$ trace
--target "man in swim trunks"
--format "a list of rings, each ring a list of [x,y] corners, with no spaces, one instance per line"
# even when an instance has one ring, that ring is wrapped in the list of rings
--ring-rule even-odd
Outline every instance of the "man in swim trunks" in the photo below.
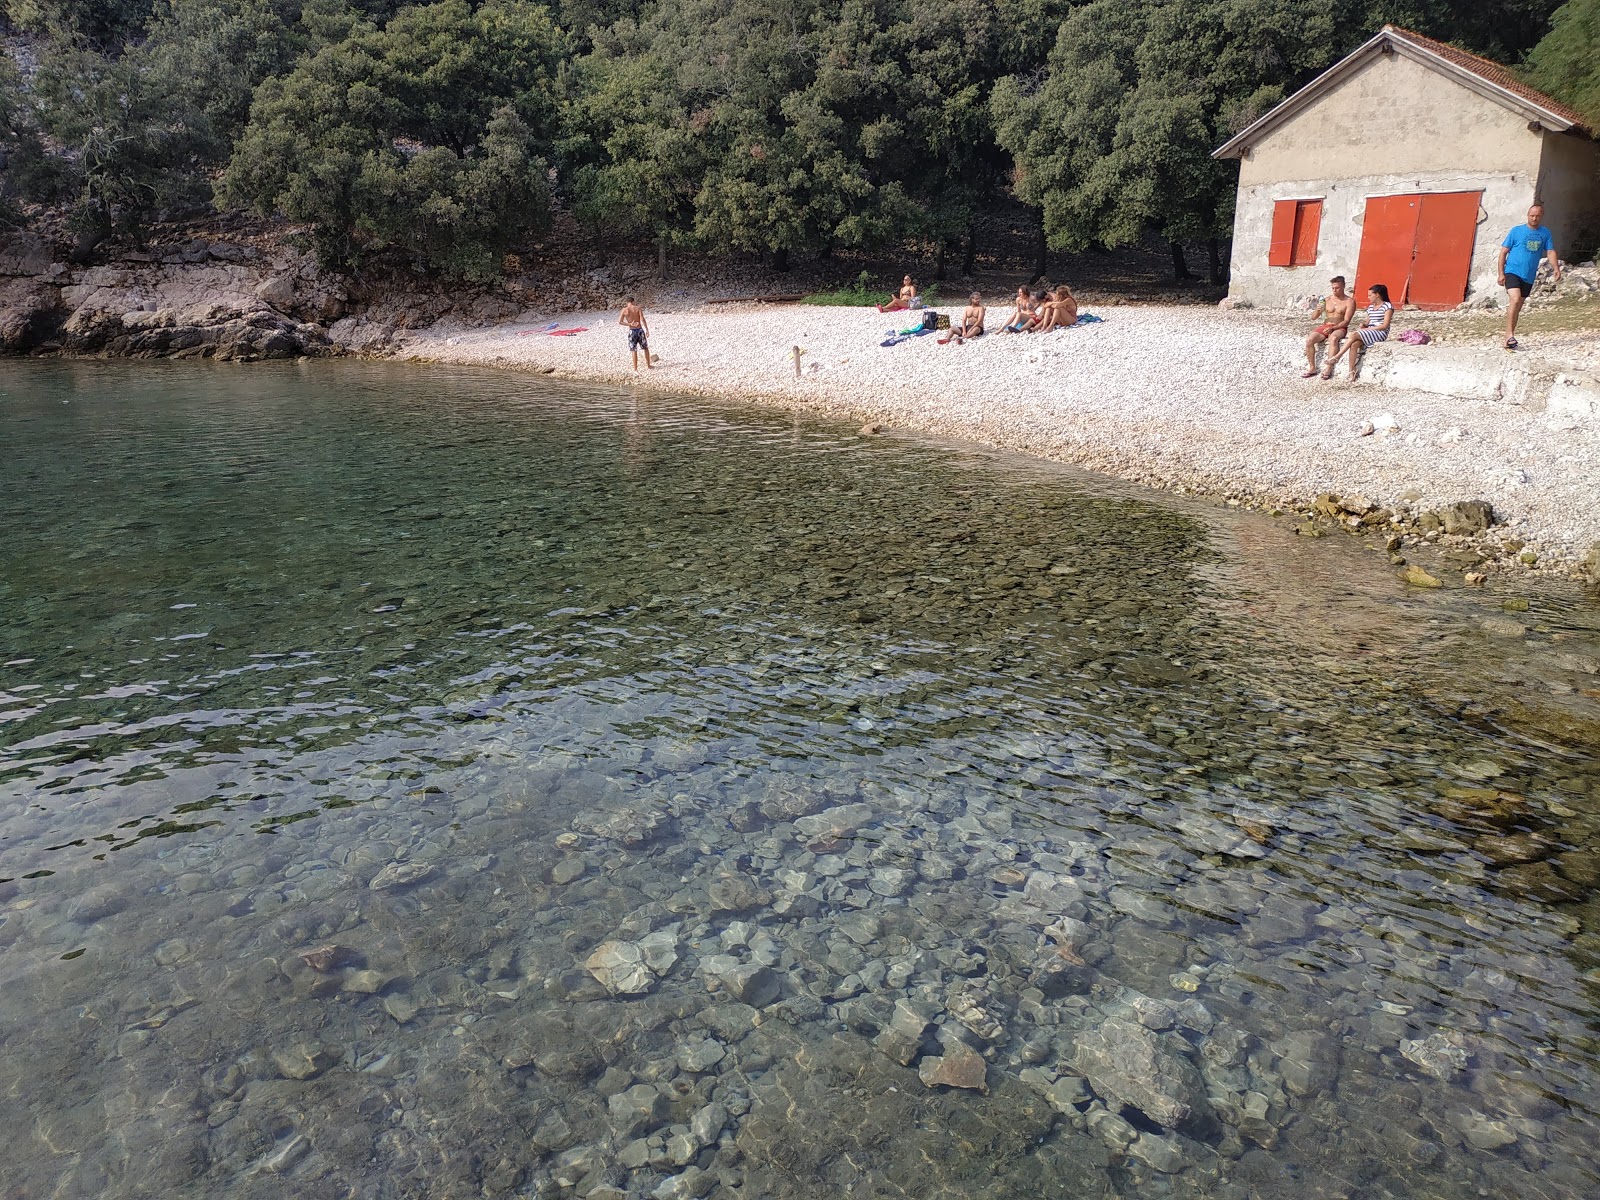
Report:
[[[648,342],[648,323],[642,308],[633,297],[628,296],[619,316],[618,323],[629,329],[629,346],[632,353],[633,370],[638,371],[640,349],[644,351],[646,369],[653,369]]]
[[[1341,275],[1330,279],[1331,294],[1323,298],[1313,316],[1321,321],[1304,342],[1308,366],[1302,377],[1311,378],[1318,374],[1316,358],[1318,346],[1327,342],[1328,361],[1337,361],[1341,341],[1348,332],[1349,324],[1355,310],[1355,297],[1346,292],[1346,279]]]
[[[1552,282],[1559,282],[1563,273],[1550,230],[1542,225],[1544,206],[1536,201],[1528,210],[1525,224],[1514,227],[1506,236],[1499,251],[1498,260],[1499,283],[1506,289],[1508,296],[1507,318],[1504,345],[1509,351],[1517,347],[1515,332],[1521,310],[1534,285],[1541,260],[1546,257],[1552,266]]]
[[[969,305],[964,311],[958,327],[953,327],[949,336],[941,341],[953,341],[957,344],[962,344],[965,340],[983,336],[985,329],[986,308],[983,304],[981,294],[974,291],[969,297]]]

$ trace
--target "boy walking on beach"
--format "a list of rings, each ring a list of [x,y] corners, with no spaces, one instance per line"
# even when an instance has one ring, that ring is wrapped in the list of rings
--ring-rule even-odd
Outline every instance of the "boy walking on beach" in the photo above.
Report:
[[[644,351],[646,369],[653,369],[648,342],[649,333],[648,324],[643,309],[630,295],[625,301],[617,322],[629,329],[629,347],[632,354],[633,370],[638,371],[640,349]]]
[[[1331,294],[1323,298],[1312,318],[1321,320],[1306,340],[1305,349],[1308,366],[1302,377],[1310,379],[1318,373],[1316,358],[1318,346],[1326,341],[1328,361],[1336,361],[1342,340],[1348,332],[1348,327],[1355,310],[1355,297],[1346,292],[1346,279],[1341,275],[1330,279]]]
[[[1507,320],[1504,347],[1509,350],[1517,349],[1516,327],[1521,310],[1534,285],[1541,259],[1547,257],[1552,267],[1553,283],[1561,280],[1561,267],[1550,230],[1542,225],[1544,206],[1536,201],[1528,210],[1526,223],[1512,228],[1504,240],[1498,255],[1499,282],[1508,292]]]

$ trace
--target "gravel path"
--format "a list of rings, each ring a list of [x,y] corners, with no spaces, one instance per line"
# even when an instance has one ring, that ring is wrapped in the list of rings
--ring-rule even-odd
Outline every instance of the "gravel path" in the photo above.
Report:
[[[1415,512],[1479,497],[1491,501],[1507,536],[1523,541],[1551,565],[1573,563],[1600,541],[1600,425],[1548,418],[1507,403],[1471,401],[1355,383],[1300,380],[1302,324],[1279,315],[1182,307],[1106,307],[1103,323],[1044,335],[994,335],[966,345],[938,345],[931,334],[886,349],[878,345],[891,325],[907,326],[907,315],[843,308],[750,305],[649,314],[658,366],[637,376],[638,385],[753,400],[896,428],[966,439],[1072,463],[1153,486],[1198,490],[1261,505],[1302,503],[1328,490]],[[474,331],[440,327],[407,337],[400,354],[450,363],[532,369],[600,381],[633,381],[624,333],[611,313],[563,314],[560,327],[589,327],[576,337],[544,336],[547,318]],[[1361,424],[1380,413],[1392,414],[1399,432],[1359,436]],[[803,346],[803,378],[794,378],[790,349]],[[992,329],[1006,314],[991,309]]]

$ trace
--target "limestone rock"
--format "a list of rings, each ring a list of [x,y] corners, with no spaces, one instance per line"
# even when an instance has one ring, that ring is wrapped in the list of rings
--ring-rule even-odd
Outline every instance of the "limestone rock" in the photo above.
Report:
[[[383,868],[369,883],[369,888],[376,890],[391,890],[413,886],[425,881],[433,875],[436,869],[431,863],[407,862],[392,862]]]
[[[1170,1135],[1164,1136],[1146,1131],[1139,1134],[1129,1146],[1126,1152],[1130,1158],[1162,1173],[1175,1173],[1181,1171],[1187,1164],[1179,1139]]]
[[[1470,1055],[1465,1036],[1453,1030],[1437,1031],[1424,1038],[1401,1040],[1399,1048],[1401,1056],[1418,1067],[1425,1073],[1439,1080],[1448,1081],[1465,1071]]]
[[[694,1166],[690,1166],[680,1174],[668,1177],[649,1194],[656,1200],[693,1200],[704,1195],[718,1185],[717,1175]]]
[[[339,1055],[327,1047],[308,1041],[298,1041],[272,1053],[271,1058],[274,1065],[284,1078],[301,1081],[315,1077],[339,1061]]]
[[[1486,531],[1494,522],[1494,513],[1490,503],[1482,499],[1455,503],[1442,510],[1440,514],[1445,532],[1452,535],[1465,535]]]
[[[918,1070],[919,1078],[928,1087],[944,1086],[987,1092],[987,1062],[974,1050],[955,1038],[946,1045],[944,1056],[926,1056],[921,1060]]]
[[[1412,586],[1423,588],[1438,588],[1442,586],[1440,580],[1421,567],[1415,564],[1408,564],[1400,575],[1403,581]]]
[[[713,982],[720,984],[735,1000],[756,1008],[763,1008],[777,1000],[782,990],[778,975],[770,968],[759,963],[741,963],[729,956],[720,955],[702,959],[701,966]]]
[[[771,894],[742,875],[722,875],[708,886],[707,896],[711,913],[716,913],[745,911],[767,905],[771,900]]]
[[[680,1068],[687,1072],[702,1073],[710,1070],[726,1057],[726,1048],[715,1039],[707,1038],[697,1042],[681,1044],[676,1051],[676,1059]]]
[[[645,993],[655,985],[656,977],[645,962],[643,954],[638,944],[624,941],[606,941],[595,949],[585,961],[585,967],[612,995],[632,995]]]
[[[642,1083],[611,1096],[607,1102],[610,1121],[619,1139],[625,1140],[637,1137],[660,1125],[668,1117],[669,1107],[667,1099],[654,1085]]]
[[[1181,1126],[1204,1102],[1204,1090],[1194,1065],[1170,1049],[1161,1035],[1134,1022],[1113,1017],[1078,1036],[1073,1065],[1108,1103],[1133,1106],[1165,1129]]]
[[[315,972],[324,973],[359,962],[361,956],[354,949],[334,944],[330,944],[300,953],[298,957]]]
[[[294,277],[286,274],[272,277],[262,281],[254,290],[255,296],[263,302],[280,311],[288,312],[293,308],[296,298],[296,289]]]
[[[1277,1069],[1282,1076],[1285,1088],[1292,1094],[1306,1097],[1331,1089],[1336,1076],[1338,1048],[1336,1042],[1327,1034],[1312,1030],[1302,1030],[1286,1035],[1270,1046],[1280,1057]]]

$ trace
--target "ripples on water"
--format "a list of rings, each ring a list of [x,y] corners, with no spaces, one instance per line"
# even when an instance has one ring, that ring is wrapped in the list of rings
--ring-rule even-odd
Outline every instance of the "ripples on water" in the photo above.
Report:
[[[19,1195],[691,1196],[1585,1197],[1600,1192],[1593,1161],[1600,803],[1596,609],[1574,594],[1537,594],[1527,613],[1501,613],[1502,592],[1406,596],[1378,557],[1346,539],[1295,540],[1279,522],[1161,499],[1039,464],[696,402],[483,374],[369,367],[254,369],[0,364],[0,1109],[14,1133],[3,1181]],[[597,949],[658,934],[644,994],[612,996],[583,965]],[[984,1091],[924,1085],[917,1073],[974,1064]]]

